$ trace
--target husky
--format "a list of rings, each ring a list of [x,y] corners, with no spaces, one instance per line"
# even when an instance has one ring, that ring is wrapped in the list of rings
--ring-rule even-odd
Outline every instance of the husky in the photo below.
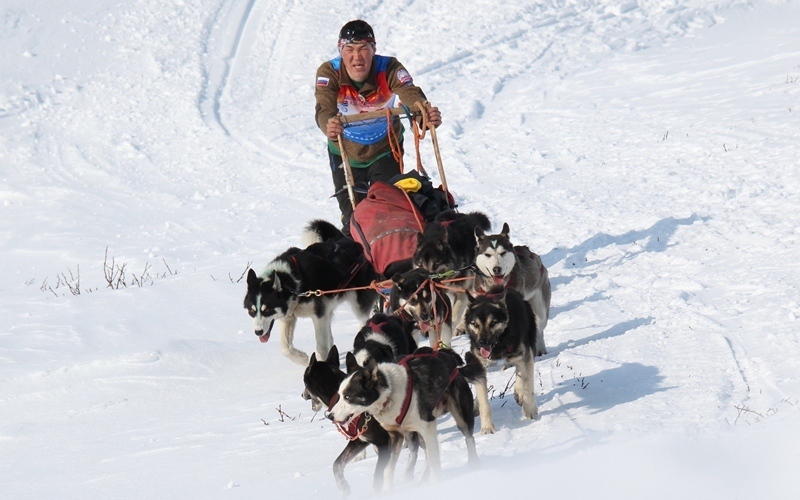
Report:
[[[417,328],[422,331],[423,335],[429,337],[431,347],[436,346],[450,347],[452,339],[452,309],[450,300],[447,294],[437,287],[435,282],[429,278],[430,272],[420,268],[415,268],[403,274],[395,274],[392,278],[393,285],[390,294],[390,309],[403,315],[407,315],[417,324]]]
[[[399,445],[403,439],[402,434],[387,431],[371,416],[362,413],[348,428],[340,427],[340,431],[349,439],[345,447],[333,464],[333,472],[338,487],[344,498],[350,494],[350,487],[344,476],[344,467],[360,454],[371,444],[376,447],[378,458],[373,478],[373,494],[380,493],[386,479],[391,483],[399,449]],[[313,352],[303,377],[305,386],[303,398],[311,401],[316,412],[323,407],[330,408],[336,401],[340,384],[347,376],[340,368],[339,353],[337,347],[333,345],[325,361],[318,360]],[[409,461],[412,474],[419,446],[410,446],[413,460]],[[353,355],[348,352],[348,363],[355,363]]]
[[[439,480],[441,470],[436,419],[448,411],[452,414],[458,428],[465,436],[470,466],[477,467],[480,462],[476,451],[473,433],[474,427],[473,398],[468,383],[486,379],[485,366],[470,352],[466,353],[464,365],[461,357],[450,349],[433,350],[424,346],[397,363],[378,363],[374,360],[367,361],[366,365],[350,374],[339,386],[339,397],[330,412],[329,418],[340,425],[348,426],[362,413],[367,412],[387,430],[404,433],[415,432],[421,437],[426,451],[427,464],[431,481]]]
[[[316,353],[320,359],[327,355],[333,343],[331,324],[334,311],[342,302],[349,301],[357,317],[363,322],[367,319],[378,297],[377,292],[369,289],[337,293],[315,294],[317,290],[327,292],[340,289],[367,286],[376,278],[374,270],[364,257],[360,245],[346,237],[333,225],[323,220],[313,220],[306,228],[304,238],[309,245],[304,249],[290,248],[270,262],[259,276],[250,268],[247,277],[247,292],[243,304],[252,318],[255,332],[261,342],[268,342],[274,321],[280,322],[281,350],[286,357],[303,366],[308,363],[308,355],[293,346],[293,338],[297,317],[307,317],[313,320],[316,340]]]
[[[366,324],[355,336],[352,353],[358,365],[363,366],[369,358],[380,362],[391,362],[410,354],[418,348],[413,335],[413,323],[402,319],[398,316],[381,313],[377,313],[368,320]]]
[[[474,264],[476,254],[475,228],[479,228],[487,232],[491,228],[491,224],[486,215],[480,212],[473,212],[466,214],[461,214],[451,210],[445,210],[436,216],[433,222],[427,225],[424,232],[418,234],[417,247],[412,259],[413,267],[422,268],[433,274],[438,274],[450,271],[459,271]]]
[[[461,214],[451,210],[445,210],[436,216],[434,222],[428,224],[423,232],[418,234],[417,248],[412,259],[414,268],[423,268],[433,274],[449,273],[451,278],[464,278],[463,280],[453,282],[452,288],[465,291],[470,288],[469,279],[474,275],[473,268],[476,256],[476,228],[487,232],[492,226],[486,215],[480,212]],[[460,291],[454,293],[452,318],[456,327],[456,335],[463,333],[463,315],[466,308],[465,294]]]
[[[539,413],[534,394],[534,348],[536,332],[536,319],[530,306],[520,293],[513,289],[506,289],[499,285],[490,289],[488,293],[475,296],[467,294],[469,303],[465,317],[466,328],[470,338],[471,352],[485,360],[504,360],[515,367],[516,373],[514,388],[515,401],[522,407],[524,418],[535,419]],[[475,383],[478,408],[481,419],[481,433],[486,434],[495,432],[488,396],[488,389],[484,380]]]
[[[540,256],[530,251],[527,246],[513,246],[509,239],[510,228],[506,222],[499,234],[487,235],[478,227],[475,231],[477,240],[476,273],[473,290],[483,292],[496,284],[519,291],[529,303],[536,318],[536,333],[535,356],[540,356],[547,353],[543,332],[548,322],[551,297],[551,286],[546,268],[542,263]]]

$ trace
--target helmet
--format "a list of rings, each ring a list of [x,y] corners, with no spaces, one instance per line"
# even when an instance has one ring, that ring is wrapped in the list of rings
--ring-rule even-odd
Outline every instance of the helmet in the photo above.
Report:
[[[362,20],[354,20],[347,23],[340,29],[339,36],[339,48],[341,49],[345,44],[357,42],[370,43],[374,46],[375,44],[375,37],[372,27],[366,22]]]

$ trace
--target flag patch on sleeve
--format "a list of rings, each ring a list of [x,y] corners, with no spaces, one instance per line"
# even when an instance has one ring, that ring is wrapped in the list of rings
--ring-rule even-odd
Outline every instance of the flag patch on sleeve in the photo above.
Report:
[[[401,85],[405,85],[409,84],[413,82],[413,80],[410,74],[404,69],[400,69],[397,73],[396,75]]]
[[[325,77],[319,77],[318,76],[316,85],[319,86],[328,86],[329,82],[329,78]]]

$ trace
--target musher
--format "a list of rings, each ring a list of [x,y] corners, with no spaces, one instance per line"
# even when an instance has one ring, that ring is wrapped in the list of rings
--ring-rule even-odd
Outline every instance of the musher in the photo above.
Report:
[[[392,152],[386,118],[356,122],[344,128],[337,116],[380,110],[397,106],[397,98],[412,111],[417,102],[423,103],[427,100],[421,89],[414,84],[411,75],[395,57],[376,55],[376,44],[373,28],[363,20],[355,20],[347,23],[340,29],[338,45],[340,56],[324,63],[317,69],[315,91],[317,125],[328,138],[327,148],[336,196],[339,205],[344,234],[350,236],[350,220],[353,210],[347,191],[338,136],[342,134],[346,154],[353,171],[353,182],[361,187],[356,194],[356,204],[364,198],[366,189],[375,180],[387,181],[400,173],[400,167]],[[428,123],[436,127],[441,124],[441,114],[436,106],[428,109]],[[399,117],[393,117],[393,127],[400,142],[400,154],[402,155],[403,126]]]

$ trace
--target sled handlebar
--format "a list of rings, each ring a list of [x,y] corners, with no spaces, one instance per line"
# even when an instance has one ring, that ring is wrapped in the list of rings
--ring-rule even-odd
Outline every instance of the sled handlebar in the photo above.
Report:
[[[344,115],[338,116],[341,123],[345,125],[351,123],[366,120],[385,117],[387,109],[373,111],[350,115]],[[408,114],[406,109],[402,107],[396,107],[388,109],[392,116],[399,116]],[[419,116],[419,112],[412,112],[410,116],[414,117]]]

